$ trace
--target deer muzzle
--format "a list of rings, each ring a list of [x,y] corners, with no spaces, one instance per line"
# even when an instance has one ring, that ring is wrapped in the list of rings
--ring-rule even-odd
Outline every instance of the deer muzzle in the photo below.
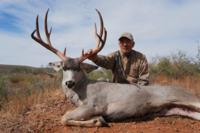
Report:
[[[68,88],[72,88],[75,84],[75,82],[71,80],[70,81],[66,81],[65,83]]]

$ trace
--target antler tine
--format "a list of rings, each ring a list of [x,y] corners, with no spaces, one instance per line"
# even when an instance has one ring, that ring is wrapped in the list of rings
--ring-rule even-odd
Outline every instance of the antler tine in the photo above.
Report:
[[[95,51],[95,53],[97,53],[102,50],[102,49],[104,46],[106,40],[105,40],[107,36],[107,32],[104,26],[103,18],[100,12],[96,9],[97,12],[100,20],[100,32],[98,35],[96,25],[95,23],[95,33],[98,39],[97,42],[97,47]],[[104,36],[102,40],[102,38],[103,34]]]
[[[36,33],[39,39],[40,38],[41,40],[41,37],[39,31],[39,24],[38,19],[39,21],[39,16],[37,14],[36,21]]]
[[[66,47],[64,50],[64,55],[66,55]]]
[[[49,33],[48,30],[47,18],[49,10],[50,9],[48,9],[45,16],[44,27],[45,32],[47,40],[50,45],[52,45],[50,40],[50,36],[51,34],[52,28],[51,28]]]
[[[40,43],[44,43],[41,38],[39,30],[39,25],[38,20],[39,16],[37,14],[36,21],[36,28],[32,33],[31,35],[32,39],[33,39],[39,43],[42,44]],[[35,35],[36,32],[36,37]]]
[[[101,36],[97,34],[98,40],[99,40],[99,44],[97,45],[98,51],[97,52],[101,51],[105,44],[107,37],[107,32],[105,28],[103,28],[103,33],[104,34]],[[102,38],[103,35],[103,37],[103,40]]]
[[[104,25],[102,16],[98,9],[95,10],[97,11],[100,21],[100,31],[99,36],[102,37],[103,33],[103,29]],[[97,33],[97,29],[96,31],[96,35],[99,35]],[[99,44],[101,42],[96,43]],[[95,25],[96,25],[96,24],[95,23]],[[95,27],[96,29],[96,26]]]
[[[61,61],[62,59],[63,61],[67,59],[67,58],[64,53],[61,52],[55,48],[51,45],[50,37],[51,33],[51,29],[49,33],[48,31],[47,22],[48,13],[49,9],[48,9],[45,16],[45,23],[44,21],[45,27],[45,32],[48,43],[44,42],[41,37],[40,35],[39,28],[39,24],[38,20],[39,18],[37,15],[36,20],[36,28],[32,33],[31,35],[32,39],[33,39],[47,49],[51,51],[56,54],[60,59],[61,57]],[[36,36],[35,34],[36,32]]]
[[[107,32],[105,28],[103,28],[103,36],[104,34],[103,39],[99,37],[100,42],[101,40],[101,45],[99,44],[101,46],[97,46],[99,47],[99,51],[101,51],[103,48],[105,44],[107,37]]]

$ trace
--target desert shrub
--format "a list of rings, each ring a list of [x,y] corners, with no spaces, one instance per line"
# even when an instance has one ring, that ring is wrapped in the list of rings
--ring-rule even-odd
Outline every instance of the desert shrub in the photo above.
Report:
[[[173,67],[172,66],[171,62],[170,62],[169,58],[165,57],[158,59],[158,63],[156,64],[151,64],[150,67],[150,73],[153,74],[161,74],[161,73],[169,76],[173,76],[174,74],[175,73],[176,73]]]
[[[199,68],[200,68],[200,47],[199,45],[196,57],[196,63]]]
[[[5,82],[3,77],[0,77],[0,111],[1,109],[2,105],[6,100],[7,102],[7,92],[5,86]]]
[[[100,70],[96,70],[88,74],[88,77],[93,80],[97,80],[101,78],[106,79],[107,79],[111,80],[112,78],[112,72],[109,70],[108,70],[101,68]]]
[[[37,74],[37,75],[29,73],[23,74],[25,73],[13,73],[6,76],[3,77],[5,77],[6,85],[6,89],[9,96],[19,95],[20,96],[28,96],[32,95],[33,91],[44,91],[45,89],[52,88],[59,88],[60,86],[60,82],[56,76],[50,76],[46,74]]]
[[[37,75],[29,73],[23,74],[25,73],[13,73],[15,74],[10,74],[6,76],[4,76],[3,80],[1,77],[0,80],[0,110],[6,111],[11,110],[13,110],[13,113],[15,110],[19,110],[16,112],[24,112],[22,111],[27,109],[26,108],[34,103],[33,101],[27,101],[27,99],[31,99],[34,97],[36,97],[36,102],[38,98],[39,99],[42,99],[42,96],[44,92],[47,94],[49,90],[50,91],[56,89],[60,87],[60,80],[58,83],[58,79],[55,75],[55,77],[51,77],[45,74],[37,74]],[[1,100],[4,99],[6,100]]]
[[[38,68],[23,66],[10,66],[5,65],[0,67],[0,111],[11,112],[11,114],[19,112],[19,113],[24,111],[25,110],[30,106],[36,102],[39,103],[42,98],[44,94],[47,95],[49,94],[47,93],[55,89],[59,89],[60,87],[60,75],[61,74],[57,75],[51,69],[45,68]]]
[[[6,94],[5,83],[4,79],[1,77],[0,78],[0,100],[3,96],[4,98]]]
[[[188,57],[185,53],[179,51],[177,54],[174,54],[170,56],[166,57],[160,57],[154,58],[154,60],[150,65],[150,74],[153,75],[157,74],[166,75],[166,76],[176,78],[186,76],[200,76],[200,68],[196,59]]]
[[[13,75],[9,78],[10,82],[17,84],[15,83],[17,83],[21,82],[25,80],[24,77],[17,75]]]
[[[17,66],[11,70],[11,73],[32,73],[33,69],[29,68],[30,67],[21,66]]]

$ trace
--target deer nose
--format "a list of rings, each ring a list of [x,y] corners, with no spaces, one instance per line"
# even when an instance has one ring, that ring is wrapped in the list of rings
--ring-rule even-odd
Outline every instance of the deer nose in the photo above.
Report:
[[[70,81],[66,81],[65,83],[68,88],[72,88],[75,84],[75,82],[71,80]]]

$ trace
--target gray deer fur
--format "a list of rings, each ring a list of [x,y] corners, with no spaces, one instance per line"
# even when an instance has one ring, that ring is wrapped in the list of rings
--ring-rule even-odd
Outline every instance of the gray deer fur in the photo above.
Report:
[[[71,111],[67,111],[63,116],[61,122],[65,125],[85,126],[89,127],[96,126],[102,126],[107,124],[106,121],[117,121],[129,118],[142,117],[148,114],[151,114],[155,116],[162,116],[179,115],[189,117],[193,119],[200,120],[200,99],[196,96],[185,90],[177,87],[156,85],[144,86],[135,85],[104,82],[101,82],[89,80],[80,67],[80,63],[78,59],[74,59],[70,58],[64,63],[62,68],[63,74],[62,87],[66,96],[77,108]],[[56,67],[54,64],[54,68]]]

